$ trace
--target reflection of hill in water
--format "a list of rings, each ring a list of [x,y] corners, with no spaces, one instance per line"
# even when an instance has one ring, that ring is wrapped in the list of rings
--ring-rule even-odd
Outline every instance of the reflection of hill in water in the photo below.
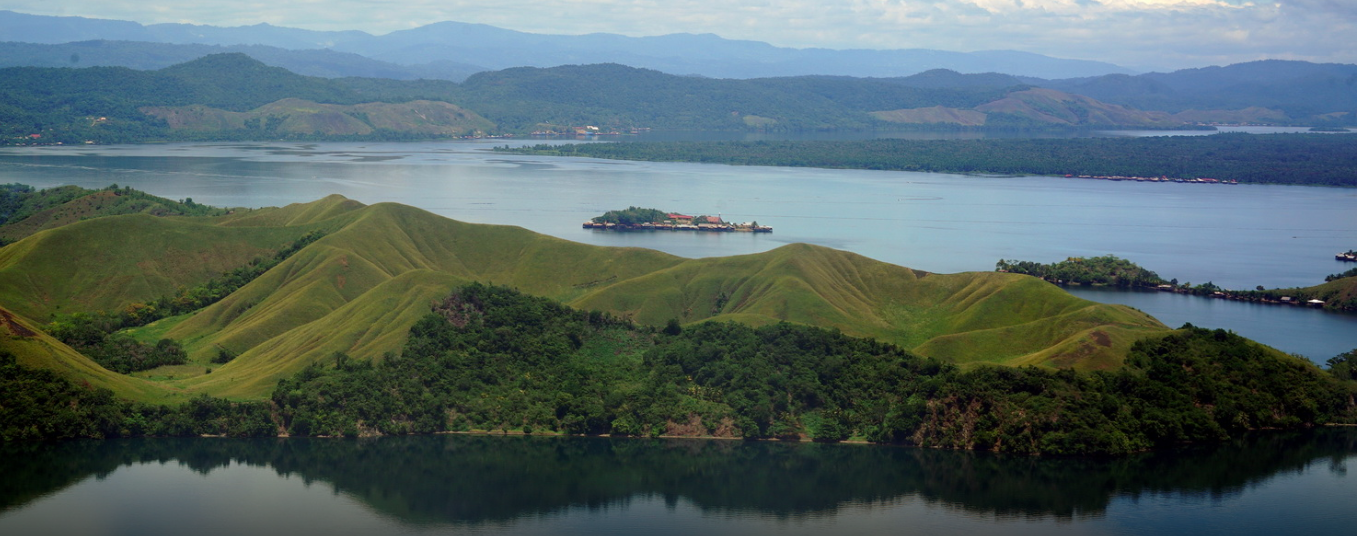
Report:
[[[373,440],[278,439],[155,439],[0,445],[0,511],[12,509],[87,478],[107,475],[124,464],[176,461],[205,474],[232,462],[270,466],[280,473],[327,484],[405,522],[478,523],[557,511],[568,507],[616,504],[638,495],[662,496],[671,503],[682,497],[709,511],[742,511],[792,517],[813,513],[830,513],[845,503],[867,503],[911,496],[973,512],[1002,515],[1069,517],[1102,513],[1113,496],[1167,493],[1227,496],[1266,479],[1319,462],[1341,471],[1341,460],[1357,451],[1357,429],[1328,429],[1312,432],[1264,434],[1217,447],[1108,460],[1019,458],[976,453],[867,446],[680,440],[615,440],[595,438],[448,436],[385,438]]]

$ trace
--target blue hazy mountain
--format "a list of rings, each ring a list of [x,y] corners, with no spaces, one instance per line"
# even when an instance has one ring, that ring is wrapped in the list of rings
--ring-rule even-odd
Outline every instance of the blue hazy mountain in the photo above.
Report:
[[[675,74],[727,78],[748,78],[807,75],[835,75],[869,77],[899,77],[941,67],[966,73],[993,72],[1044,78],[1085,77],[1132,71],[1109,63],[1058,58],[1017,51],[954,52],[922,49],[864,50],[799,49],[779,47],[760,42],[726,39],[710,34],[677,34],[649,37],[630,37],[612,34],[595,34],[572,36],[523,33],[479,24],[441,22],[378,36],[358,31],[314,31],[261,24],[237,27],[172,24],[142,25],[134,22],[76,17],[51,17],[0,11],[0,34],[6,41],[48,44],[98,40],[217,45],[261,45],[291,50],[332,49],[404,66],[463,64],[494,70],[522,66],[545,67],[574,64],[617,63]]]

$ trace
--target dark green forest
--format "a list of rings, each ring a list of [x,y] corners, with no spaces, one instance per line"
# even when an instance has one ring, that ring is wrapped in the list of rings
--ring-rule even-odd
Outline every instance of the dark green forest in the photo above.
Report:
[[[337,355],[279,383],[269,403],[235,403],[203,397],[177,408],[132,404],[66,382],[47,372],[28,370],[1,359],[5,411],[0,426],[4,439],[218,434],[351,436],[459,431],[846,440],[1034,454],[1120,454],[1186,443],[1221,441],[1253,429],[1296,428],[1357,420],[1356,389],[1347,359],[1335,358],[1328,373],[1303,360],[1280,355],[1232,333],[1187,326],[1167,338],[1137,342],[1122,369],[1090,373],[987,366],[966,370],[872,340],[853,338],[834,331],[785,323],[755,328],[733,323],[670,324],[661,329],[641,327],[602,313],[581,311],[498,287],[470,284],[441,301],[412,330],[403,352],[372,363]]]
[[[1026,261],[1000,259],[996,264],[996,271],[1029,275],[1060,283],[1074,283],[1127,288],[1150,287],[1168,283],[1155,273],[1124,259],[1110,255],[1106,256],[1070,258],[1060,262],[1048,264]]]
[[[643,223],[661,222],[667,219],[668,213],[658,209],[637,207],[633,206],[626,209],[606,211],[603,215],[590,219],[595,223],[610,223],[628,225],[635,225]]]
[[[673,161],[752,165],[959,173],[985,173],[1015,175],[1084,175],[1203,178],[1255,183],[1357,186],[1357,136],[1325,134],[1220,134],[1204,136],[1042,139],[920,140],[881,139],[856,141],[661,142],[645,142],[548,145],[499,150],[513,153],[652,161]]]

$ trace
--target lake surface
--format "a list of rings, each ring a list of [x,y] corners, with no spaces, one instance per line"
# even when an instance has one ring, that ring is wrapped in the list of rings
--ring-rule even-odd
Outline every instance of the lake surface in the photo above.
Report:
[[[1213,535],[1344,534],[1357,524],[1357,475],[1349,475],[1349,465],[1357,462],[1357,429],[1343,428],[1291,433],[1257,434],[1225,445],[1107,460],[1007,457],[992,454],[862,445],[724,441],[445,435],[364,439],[144,439],[0,445],[0,534],[138,535],[341,534],[983,534]]]
[[[335,192],[369,204],[393,200],[463,221],[515,225],[575,241],[600,245],[648,247],[691,258],[762,252],[791,242],[807,242],[847,250],[908,267],[942,273],[992,269],[999,258],[1054,262],[1073,256],[1115,255],[1132,260],[1168,278],[1238,289],[1309,286],[1352,266],[1333,260],[1336,252],[1357,248],[1357,189],[1261,185],[1160,184],[1039,177],[994,177],[920,173],[637,162],[500,155],[487,150],[494,145],[540,143],[536,140],[403,143],[233,143],[14,148],[0,149],[0,182],[20,182],[44,188],[68,183],[97,189],[115,183],[167,197],[225,206],[259,207],[311,201]],[[1175,326],[1186,320],[1200,326],[1225,328],[1319,361],[1357,347],[1357,317],[1212,300],[1210,305],[1101,293],[1084,297],[1131,304]],[[634,205],[758,222],[776,228],[773,234],[640,232],[624,233],[580,229],[580,223],[605,211]],[[1268,320],[1251,323],[1237,321],[1247,315]]]

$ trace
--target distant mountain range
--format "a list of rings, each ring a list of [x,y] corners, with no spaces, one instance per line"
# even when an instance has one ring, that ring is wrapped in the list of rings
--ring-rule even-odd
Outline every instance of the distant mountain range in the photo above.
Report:
[[[920,49],[896,50],[845,50],[780,48],[761,42],[724,39],[710,34],[677,34],[636,38],[611,34],[594,34],[575,36],[532,34],[477,24],[443,22],[377,36],[357,31],[313,31],[262,24],[228,28],[182,24],[142,25],[134,22],[76,17],[51,17],[0,11],[0,35],[9,42],[52,45],[88,41],[122,41],[166,44],[223,46],[257,45],[287,50],[324,50],[353,54],[412,69],[392,78],[415,76],[459,80],[475,70],[495,70],[521,66],[544,67],[578,64],[617,63],[675,74],[727,78],[748,78],[809,75],[835,75],[865,77],[903,76],[937,68],[973,73],[994,72],[1045,78],[1089,77],[1113,73],[1132,74],[1131,70],[1104,62],[1063,59],[1016,51],[955,52]],[[302,67],[298,58],[285,59],[274,51],[218,50],[247,52],[258,59],[304,73],[329,77],[320,68]],[[128,50],[129,58],[122,63],[104,55],[96,65],[134,66],[132,61],[154,61],[152,49]],[[53,48],[37,63],[24,64],[49,66],[68,60],[75,51]],[[335,72],[332,76],[370,76],[375,65],[344,57],[344,62],[353,61],[353,71]],[[340,64],[338,55],[314,58],[321,63]],[[183,49],[166,49],[179,56],[171,62],[184,61]],[[155,69],[168,64],[142,66]]]
[[[931,71],[908,77],[886,79],[819,76],[786,77],[739,80],[681,76],[616,64],[540,68],[522,67],[474,74],[460,84],[449,81],[310,77],[267,65],[242,53],[221,53],[150,72],[120,67],[60,68],[16,67],[0,69],[0,137],[4,143],[109,143],[160,140],[251,139],[401,139],[539,132],[571,133],[587,124],[614,131],[644,128],[667,130],[781,131],[977,127],[1031,128],[1066,127],[1176,128],[1195,122],[1267,122],[1352,125],[1351,95],[1336,91],[1328,101],[1293,95],[1276,107],[1186,109],[1175,114],[1144,110],[1031,84],[1033,80],[993,74],[965,75],[949,71]],[[1216,89],[1180,84],[1185,95],[1201,97]],[[1143,79],[1111,76],[1103,83],[1134,83]],[[1318,84],[1341,84],[1340,79],[1311,77]],[[1247,64],[1219,70],[1227,74],[1254,67]],[[1286,68],[1328,67],[1282,63]]]
[[[477,72],[486,71],[484,67],[447,61],[433,62],[421,65],[401,65],[369,58],[356,54],[326,49],[293,50],[263,45],[232,45],[176,44],[128,41],[91,40],[57,44],[42,44],[0,41],[0,67],[92,67],[96,66],[125,67],[141,70],[156,70],[215,54],[236,52],[245,54],[270,66],[281,67],[302,75],[330,78],[356,77],[404,80],[427,79],[460,81]]]
[[[539,68],[525,67],[478,73],[459,84],[447,81],[309,77],[264,64],[241,53],[215,54],[155,71],[142,71],[121,67],[59,68],[13,67],[0,70],[0,134],[7,143],[131,142],[179,139],[251,139],[351,137],[400,139],[544,131],[571,133],[585,124],[618,131],[639,128],[674,130],[801,130],[899,128],[901,124],[938,123],[1014,127],[1081,126],[1172,127],[1180,124],[1163,112],[1144,112],[1057,91],[1028,86],[940,88],[911,86],[909,80],[814,76],[738,80],[680,76],[615,64]],[[945,109],[945,114],[919,112]],[[947,121],[948,113],[963,120]]]
[[[1265,60],[1225,66],[1136,75],[1112,74],[1095,77],[1049,80],[992,73],[966,74],[943,70],[934,70],[907,77],[895,78],[893,82],[920,88],[1002,88],[1025,84],[1054,89],[1140,110],[1152,110],[1175,114],[1176,119],[1191,123],[1284,123],[1303,122],[1311,125],[1352,124],[1357,112],[1357,64],[1318,64],[1300,61]]]

